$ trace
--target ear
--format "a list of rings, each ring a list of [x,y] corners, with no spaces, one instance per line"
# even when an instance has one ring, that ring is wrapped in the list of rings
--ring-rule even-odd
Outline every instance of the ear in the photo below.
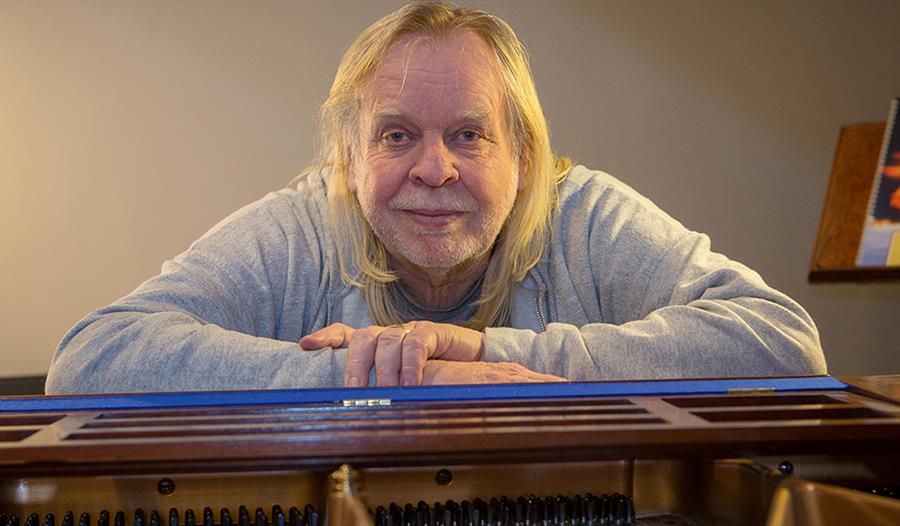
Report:
[[[526,188],[527,179],[526,175],[528,172],[529,163],[527,153],[521,153],[519,160],[519,166],[517,186],[517,190],[521,192]]]

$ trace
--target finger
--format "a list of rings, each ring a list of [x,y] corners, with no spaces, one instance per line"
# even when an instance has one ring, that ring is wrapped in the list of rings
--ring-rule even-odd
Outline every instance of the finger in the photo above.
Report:
[[[324,347],[340,348],[347,347],[355,330],[352,328],[342,323],[334,323],[301,338],[299,342],[301,347],[308,350],[316,349],[320,349]]]
[[[551,383],[568,382],[569,380],[565,378],[554,375],[534,372],[530,370],[530,374],[527,381],[533,383]]]
[[[375,355],[376,380],[379,386],[395,386],[399,385],[399,375],[402,358],[402,342],[407,333],[407,329],[402,326],[392,326],[387,328],[379,335]]]
[[[470,379],[469,383],[490,383],[494,384],[517,383],[567,382],[567,379],[553,375],[535,372],[517,363],[511,362],[477,362],[484,366],[480,373],[480,377]]]
[[[498,369],[508,376],[504,383],[537,383],[560,382],[567,382],[568,380],[564,378],[550,374],[540,373],[529,369],[517,363],[505,362],[499,362],[502,367]]]
[[[441,385],[461,383],[457,378],[459,373],[456,369],[467,369],[472,364],[468,362],[458,362],[439,360],[428,360],[423,371],[423,385]]]
[[[402,385],[421,385],[423,381],[423,372],[427,362],[434,350],[437,339],[436,333],[427,326],[421,326],[417,323],[406,336],[402,342],[400,373],[400,381]]]
[[[371,326],[363,329],[356,330],[350,340],[345,361],[344,375],[345,385],[349,387],[363,387],[368,385],[369,372],[374,363],[375,352],[379,334],[384,330],[380,326]]]
[[[437,359],[461,361],[479,361],[482,355],[484,334],[482,332],[450,324],[436,323],[428,321],[422,321],[415,324],[416,329],[428,329],[436,335],[429,351],[429,359]]]

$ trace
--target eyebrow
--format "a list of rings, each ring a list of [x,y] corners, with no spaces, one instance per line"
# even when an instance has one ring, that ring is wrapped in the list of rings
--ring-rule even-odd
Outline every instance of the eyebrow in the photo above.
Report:
[[[413,119],[407,114],[401,111],[388,108],[377,112],[372,117],[372,121],[373,125],[380,123],[386,120],[399,120],[412,123]],[[452,122],[470,121],[491,122],[491,112],[487,110],[470,110],[461,113],[454,118]]]

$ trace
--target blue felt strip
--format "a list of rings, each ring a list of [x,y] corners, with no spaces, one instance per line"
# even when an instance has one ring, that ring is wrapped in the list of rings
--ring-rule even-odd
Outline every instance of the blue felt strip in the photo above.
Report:
[[[649,381],[483,385],[347,388],[292,390],[198,392],[107,395],[0,398],[0,412],[34,412],[90,410],[113,410],[147,408],[179,408],[264,405],[339,404],[346,400],[375,399],[388,399],[392,401],[416,401],[479,400],[618,396],[697,394],[722,394],[734,389],[772,389],[776,391],[843,390],[847,388],[846,384],[830,376],[811,377]]]

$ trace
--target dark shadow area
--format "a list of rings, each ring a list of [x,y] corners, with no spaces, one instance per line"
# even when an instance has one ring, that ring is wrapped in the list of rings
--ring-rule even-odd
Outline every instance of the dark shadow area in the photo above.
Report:
[[[46,379],[44,374],[39,376],[24,376],[18,377],[0,378],[0,396],[25,395],[40,395],[44,394],[44,387]]]

